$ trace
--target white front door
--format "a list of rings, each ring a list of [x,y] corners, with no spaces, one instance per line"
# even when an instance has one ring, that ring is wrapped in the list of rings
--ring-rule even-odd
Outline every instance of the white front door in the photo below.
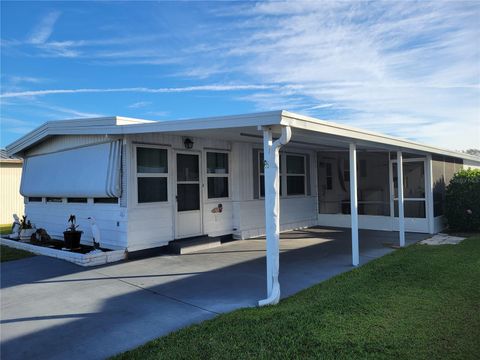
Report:
[[[202,235],[201,193],[200,185],[200,154],[189,152],[177,152],[176,157],[176,239]]]
[[[338,192],[335,188],[334,176],[335,170],[335,164],[333,160],[327,160],[319,159],[317,168],[318,170],[318,186],[319,212],[323,214],[338,214],[342,212],[341,206],[341,202],[338,198]]]

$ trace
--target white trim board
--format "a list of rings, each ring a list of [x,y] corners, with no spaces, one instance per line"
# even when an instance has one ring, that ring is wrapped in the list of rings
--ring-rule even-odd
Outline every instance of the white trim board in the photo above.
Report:
[[[480,166],[480,159],[474,156],[449,150],[421,144],[416,142],[339,124],[281,110],[276,111],[238,115],[158,122],[131,118],[116,117],[48,122],[7,146],[7,152],[11,155],[18,154],[49,136],[56,135],[88,135],[101,134],[105,135],[120,134],[136,134],[156,132],[173,132],[223,129],[228,128],[257,127],[266,126],[279,127],[279,125],[287,125],[297,129],[301,129],[336,137],[341,140],[346,141],[354,140],[360,143],[371,144],[380,144],[384,146],[402,149],[449,156],[470,161]]]

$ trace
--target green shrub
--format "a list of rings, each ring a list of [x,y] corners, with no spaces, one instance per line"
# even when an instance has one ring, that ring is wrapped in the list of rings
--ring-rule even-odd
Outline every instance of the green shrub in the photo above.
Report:
[[[449,228],[454,230],[469,231],[473,231],[480,230],[480,170],[476,169],[470,169],[466,170],[461,170],[455,174],[450,183],[446,189],[446,209],[445,213]]]

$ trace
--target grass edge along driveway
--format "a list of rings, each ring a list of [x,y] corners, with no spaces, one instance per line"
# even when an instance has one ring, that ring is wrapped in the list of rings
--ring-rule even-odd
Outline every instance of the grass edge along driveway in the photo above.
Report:
[[[25,258],[33,256],[35,256],[36,255],[27,251],[17,249],[2,245],[0,245],[0,262],[4,262],[16,260]]]
[[[25,251],[12,248],[6,246],[0,245],[0,262],[4,262],[9,261],[20,259],[32,256],[35,256],[32,253]],[[0,235],[10,234],[12,228],[12,224],[2,224],[0,227]]]
[[[414,245],[400,250],[305,290],[280,302],[277,306],[243,309],[180,330],[152,341],[136,349],[118,355],[115,359],[182,359],[201,358],[232,359],[241,358],[270,359],[274,358],[369,359],[477,359],[480,349],[480,236],[473,236],[458,245],[429,246],[425,245]]]

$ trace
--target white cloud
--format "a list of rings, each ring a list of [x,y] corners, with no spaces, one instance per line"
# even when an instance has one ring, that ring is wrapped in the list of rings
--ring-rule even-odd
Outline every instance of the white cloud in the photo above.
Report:
[[[34,129],[35,125],[31,122],[25,120],[15,119],[17,118],[2,117],[0,127],[2,130],[2,132],[5,131],[15,134],[24,134]]]
[[[42,44],[46,42],[51,35],[53,31],[55,24],[60,16],[60,12],[54,11],[46,15],[42,19],[33,30],[29,37],[28,41],[32,44]]]
[[[98,113],[87,112],[55,105],[37,101],[35,104],[36,105],[41,108],[47,109],[50,115],[48,116],[51,118],[62,118],[66,116],[71,116],[81,118],[93,118],[105,116]]]
[[[229,39],[222,42],[222,51],[214,52],[212,56],[222,56],[222,62],[238,64],[237,71],[260,82],[281,85],[273,90],[251,98],[260,108],[277,103],[283,98],[296,99],[295,103],[307,102],[306,111],[323,118],[332,116],[333,120],[347,123],[452,148],[469,147],[480,147],[480,49],[478,41],[480,37],[480,4],[473,2],[380,2],[314,1],[277,2],[261,2],[252,7],[241,6],[227,19],[234,23],[235,32],[229,33]],[[285,84],[289,85],[290,93],[285,95]],[[340,113],[331,115],[336,109]]]
[[[115,88],[91,88],[69,89],[56,89],[34,90],[28,91],[8,92],[0,94],[0,98],[16,98],[23,97],[42,96],[56,94],[88,93],[108,93],[121,92],[144,93],[182,93],[187,92],[210,91],[216,92],[229,91],[258,90],[265,90],[274,88],[276,86],[264,85],[246,85],[214,84],[212,85],[205,85],[182,87],[149,88],[143,87]]]
[[[203,22],[199,32],[192,30],[175,34],[175,41],[171,42],[171,34],[167,31],[157,35],[128,35],[115,38],[51,41],[50,36],[60,13],[52,13],[42,20],[30,37],[31,44],[21,48],[31,56],[78,58],[93,64],[144,65],[170,65],[172,76],[201,79],[203,83],[212,78],[219,84],[167,88],[128,87],[114,88],[42,89],[29,91],[19,88],[3,88],[2,100],[36,97],[57,94],[94,93],[176,93],[200,91],[250,91],[249,96],[235,94],[238,100],[252,102],[257,111],[284,108],[326,119],[453,148],[480,147],[480,24],[480,3],[467,1],[372,2],[344,1],[301,1],[281,2],[267,2],[230,4],[208,9],[209,15],[219,21]],[[21,47],[24,43],[14,40],[2,40],[2,48]]]
[[[308,109],[312,110],[321,109],[330,108],[334,106],[336,104],[328,103],[326,104],[321,104],[313,106]]]
[[[165,117],[170,115],[170,112],[168,111],[150,111],[146,113],[150,116],[159,117]]]
[[[37,84],[40,83],[45,82],[45,79],[43,78],[28,76],[9,76],[8,79],[9,82],[13,84],[26,83],[33,83]]]
[[[151,102],[147,101],[138,101],[140,102],[136,102],[129,105],[128,108],[131,108],[136,109],[145,107],[151,104]]]

